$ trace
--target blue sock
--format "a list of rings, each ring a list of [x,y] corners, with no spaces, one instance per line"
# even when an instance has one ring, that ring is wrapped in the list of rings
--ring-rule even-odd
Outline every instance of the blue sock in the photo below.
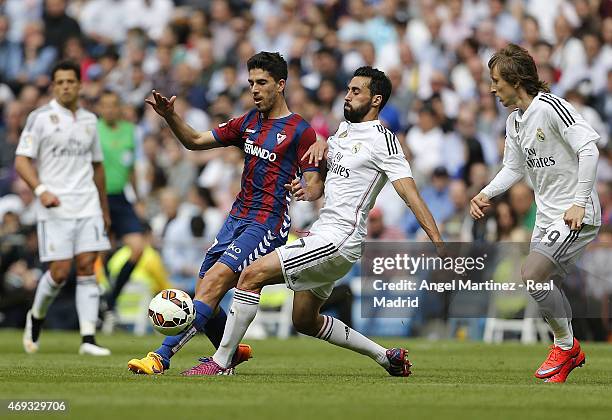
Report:
[[[219,311],[214,317],[210,319],[205,328],[205,333],[213,345],[217,349],[219,346],[224,333],[225,326],[227,319],[227,315],[225,311],[219,305]]]
[[[154,352],[160,355],[165,369],[168,369],[170,364],[170,358],[175,354],[199,331],[204,332],[207,323],[213,312],[212,308],[206,304],[198,300],[194,300],[194,306],[196,314],[193,324],[186,330],[180,334],[175,336],[169,336],[165,338],[160,348],[159,348]]]

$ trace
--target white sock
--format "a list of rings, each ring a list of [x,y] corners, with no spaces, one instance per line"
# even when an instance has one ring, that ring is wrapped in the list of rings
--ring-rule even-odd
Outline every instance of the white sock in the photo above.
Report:
[[[258,309],[260,296],[259,294],[239,289],[236,289],[231,307],[228,313],[226,325],[220,345],[212,358],[219,366],[226,368],[230,366],[235,351],[238,345],[243,338],[249,326],[255,317]]]
[[[327,341],[332,344],[349,349],[364,355],[368,356],[373,359],[383,367],[388,368],[389,364],[386,354],[386,349],[353,329],[347,326],[341,321],[335,318],[329,316],[323,315],[324,321],[322,328],[315,337]]]
[[[566,310],[566,300],[559,288],[555,285],[552,290],[543,290],[530,292],[531,296],[535,299],[538,304],[540,312],[552,330],[554,338],[554,345],[566,350],[572,349],[573,343],[573,333],[571,327],[571,314],[567,314]],[[567,304],[569,306],[569,301]]]
[[[95,335],[96,329],[96,323],[98,318],[99,298],[100,294],[95,275],[91,275],[89,276],[77,276],[76,297],[76,304],[80,328],[81,336]]]
[[[36,291],[32,308],[32,314],[34,318],[41,319],[45,318],[49,307],[58,294],[63,285],[58,285],[51,277],[50,271],[46,271],[39,280]]]

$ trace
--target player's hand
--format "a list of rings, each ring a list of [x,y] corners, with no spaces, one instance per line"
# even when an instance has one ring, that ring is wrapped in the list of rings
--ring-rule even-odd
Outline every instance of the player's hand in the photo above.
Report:
[[[104,227],[105,232],[108,234],[109,234],[110,230],[111,222],[112,224],[110,215],[106,211],[103,215]]]
[[[322,139],[317,139],[315,143],[311,145],[304,155],[301,160],[304,161],[307,159],[309,164],[313,164],[318,167],[320,161],[327,155],[328,147],[327,141]]]
[[[581,228],[583,219],[585,215],[585,208],[576,205],[572,205],[564,214],[564,222],[569,226],[571,230],[577,230]]]
[[[44,191],[40,196],[40,201],[43,206],[47,208],[57,207],[61,205],[59,198],[54,194],[49,191]]]
[[[439,257],[443,259],[449,256],[449,254],[444,242],[437,242],[435,243],[434,244],[436,249],[436,253]]]
[[[297,201],[308,201],[307,196],[307,192],[302,184],[301,180],[295,177],[290,184],[285,184],[284,186],[286,190],[290,192]]]
[[[174,112],[174,103],[176,99],[176,96],[173,96],[169,99],[159,93],[155,90],[152,90],[152,93],[154,101],[150,99],[145,99],[145,102],[152,106],[156,113],[157,113],[164,118],[170,117]]]
[[[484,211],[491,205],[490,200],[484,193],[480,193],[472,198],[470,202],[470,214],[476,221],[484,216]]]

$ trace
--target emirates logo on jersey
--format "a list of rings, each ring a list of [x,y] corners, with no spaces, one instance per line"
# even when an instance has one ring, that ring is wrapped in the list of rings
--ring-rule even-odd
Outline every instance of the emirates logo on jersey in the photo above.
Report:
[[[280,131],[282,132],[277,133],[277,145],[281,144],[287,137],[287,136],[284,130]]]

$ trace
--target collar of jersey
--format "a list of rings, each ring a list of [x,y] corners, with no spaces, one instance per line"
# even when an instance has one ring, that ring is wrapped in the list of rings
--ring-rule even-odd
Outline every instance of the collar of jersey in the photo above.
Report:
[[[376,119],[376,120],[369,121],[357,123],[352,123],[348,121],[347,122],[349,128],[354,129],[367,129],[375,125],[377,125],[381,124],[380,120]]]
[[[534,97],[532,101],[528,107],[524,112],[521,112],[519,108],[516,119],[519,123],[525,120],[527,117],[532,111],[532,109],[536,107],[536,102],[542,93],[543,92],[538,92],[538,94]]]
[[[66,108],[59,103],[56,99],[52,99],[49,104],[55,109],[58,111],[63,112],[72,116],[73,115],[72,111]],[[78,107],[74,115],[78,114],[81,109],[82,108]]]

